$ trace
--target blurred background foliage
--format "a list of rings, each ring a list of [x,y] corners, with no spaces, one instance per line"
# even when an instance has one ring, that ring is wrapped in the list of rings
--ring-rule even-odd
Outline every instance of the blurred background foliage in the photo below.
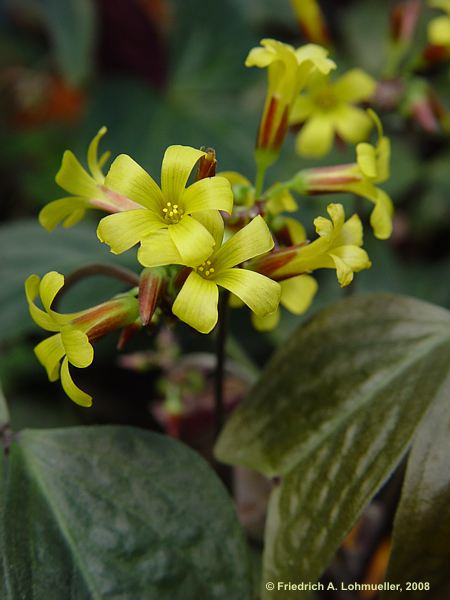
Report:
[[[121,368],[111,339],[97,344],[95,365],[79,374],[80,385],[93,391],[96,401],[91,411],[80,410],[64,397],[58,386],[50,385],[31,351],[40,334],[28,315],[22,287],[26,275],[56,269],[66,274],[87,263],[112,261],[113,257],[96,240],[94,225],[98,216],[91,212],[85,222],[68,231],[45,232],[36,221],[38,211],[49,201],[62,196],[54,180],[64,150],[70,148],[82,159],[90,140],[102,124],[110,128],[104,144],[113,154],[128,153],[157,178],[164,149],[171,144],[215,147],[221,170],[238,170],[251,178],[254,174],[253,145],[265,91],[265,73],[243,67],[247,52],[263,37],[274,37],[297,46],[304,42],[288,0],[225,0],[209,3],[196,0],[0,0],[0,222],[0,379],[11,404],[13,426],[57,426],[82,422],[129,423],[159,428],[151,401],[162,394],[155,383],[162,363],[152,337],[144,334],[132,341],[127,352],[150,350],[155,355],[145,364],[129,370]],[[449,138],[440,130],[426,133],[418,124],[393,110],[379,112],[393,144],[391,178],[386,187],[396,206],[394,235],[387,243],[376,240],[367,226],[364,240],[374,267],[356,277],[352,291],[393,291],[418,297],[450,308],[450,269]],[[327,1],[321,3],[333,37],[332,55],[338,65],[338,74],[356,65],[380,80],[386,62],[391,1]],[[285,313],[278,329],[263,337],[252,330],[247,311],[233,312],[230,353],[246,370],[248,380],[299,320]],[[291,136],[277,165],[269,173],[269,183],[289,177],[303,166],[352,162],[355,149],[338,146],[322,162],[304,160],[295,155]],[[61,303],[64,309],[79,309],[111,296],[121,285],[99,277],[79,284]],[[308,314],[343,295],[332,272],[319,272],[320,293]],[[300,198],[299,217],[313,236],[312,219],[323,213],[331,197]],[[448,67],[438,66],[426,74],[444,106],[450,111]],[[211,342],[180,326],[180,344],[184,351],[211,351]],[[348,213],[356,208],[367,223],[369,207],[360,199],[341,195],[332,198],[343,202]],[[418,49],[424,44],[426,24],[435,12],[424,7],[415,44]],[[137,268],[132,251],[120,258],[123,264]]]

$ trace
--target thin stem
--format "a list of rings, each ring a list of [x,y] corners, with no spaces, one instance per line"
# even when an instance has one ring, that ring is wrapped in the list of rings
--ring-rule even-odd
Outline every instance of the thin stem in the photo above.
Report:
[[[79,281],[87,277],[102,275],[111,277],[123,282],[131,285],[134,287],[139,285],[139,276],[132,271],[122,267],[117,267],[112,265],[98,264],[94,263],[73,271],[70,275],[65,278],[64,286],[60,290],[55,299],[55,308],[57,302],[59,302],[62,296]]]
[[[216,439],[223,427],[225,420],[225,399],[224,395],[226,344],[228,325],[228,310],[229,292],[221,292],[219,299],[218,312],[218,324],[216,342],[216,361],[215,384],[215,410],[214,439]],[[215,465],[216,471],[231,495],[232,492],[232,467],[216,461]]]
[[[225,351],[228,323],[228,308],[229,292],[222,292],[219,298],[218,313],[218,325],[216,343],[216,363],[215,386],[215,439],[218,436],[223,426],[225,418],[225,404],[224,399]]]
[[[261,162],[257,162],[257,169],[255,183],[255,196],[257,200],[262,194],[264,187],[264,183],[267,166]]]

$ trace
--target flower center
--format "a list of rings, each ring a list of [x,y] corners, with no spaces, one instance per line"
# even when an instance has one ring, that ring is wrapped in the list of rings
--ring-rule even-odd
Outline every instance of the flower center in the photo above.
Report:
[[[178,204],[172,204],[169,200],[165,206],[162,210],[165,221],[171,224],[178,223],[183,216],[184,212]]]
[[[211,266],[211,260],[207,259],[209,260],[204,261],[196,270],[202,277],[207,278],[214,275],[215,271],[214,267]]]
[[[315,99],[315,104],[323,110],[330,110],[336,107],[338,103],[338,100],[335,95],[331,90],[324,90],[316,94]]]

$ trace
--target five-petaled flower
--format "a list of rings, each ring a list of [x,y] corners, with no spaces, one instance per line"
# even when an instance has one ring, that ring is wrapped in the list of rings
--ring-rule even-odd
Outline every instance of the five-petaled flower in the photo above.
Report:
[[[202,333],[209,333],[218,321],[218,286],[225,288],[242,300],[252,311],[261,316],[269,314],[276,310],[280,299],[280,287],[278,283],[256,272],[236,267],[248,260],[271,250],[274,244],[272,236],[262,217],[258,216],[222,245],[224,226],[218,222],[213,232],[216,243],[214,252],[202,262],[198,261],[189,265],[192,269],[175,300],[172,310],[177,317]]]
[[[141,246],[138,258],[144,266],[159,266],[174,263],[173,256],[180,257],[178,265],[205,260],[213,251],[214,239],[203,223],[212,214],[220,210],[231,213],[233,199],[229,182],[223,177],[214,177],[204,178],[186,187],[192,169],[205,152],[186,146],[174,145],[167,149],[163,158],[161,176],[161,189],[149,174],[127,155],[119,155],[112,164],[108,176],[108,182],[112,189],[137,203],[139,208],[110,215],[100,221],[97,231],[99,239],[109,245],[112,252],[118,254],[127,250],[140,241]],[[158,241],[155,249],[155,233]]]
[[[355,106],[355,104],[369,99],[376,87],[375,81],[361,69],[353,69],[332,83],[328,76],[319,73],[311,77],[306,89],[296,100],[293,106],[290,118],[290,124],[304,124],[296,137],[296,150],[301,156],[314,157],[320,157],[330,152],[335,134],[347,142],[354,144],[366,139],[373,124],[372,120],[364,110]]]
[[[46,369],[49,380],[53,382],[60,378],[63,389],[72,400],[81,406],[92,406],[92,397],[75,385],[69,370],[69,364],[79,368],[85,368],[93,362],[94,352],[91,341],[114,329],[126,326],[136,320],[138,313],[138,304],[136,299],[130,295],[123,295],[95,307],[71,314],[62,314],[54,311],[51,307],[56,295],[64,285],[64,275],[53,271],[46,274],[42,279],[37,274],[30,275],[25,282],[26,295],[31,316],[40,327],[55,334],[39,343],[34,350],[39,361]],[[36,296],[40,296],[44,311],[35,304]]]

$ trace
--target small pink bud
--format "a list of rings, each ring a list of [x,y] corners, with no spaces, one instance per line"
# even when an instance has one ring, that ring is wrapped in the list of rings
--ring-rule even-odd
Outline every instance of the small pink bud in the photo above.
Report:
[[[143,326],[147,326],[151,320],[161,296],[165,288],[165,272],[163,269],[147,268],[141,272],[139,287],[139,310],[141,321]]]

